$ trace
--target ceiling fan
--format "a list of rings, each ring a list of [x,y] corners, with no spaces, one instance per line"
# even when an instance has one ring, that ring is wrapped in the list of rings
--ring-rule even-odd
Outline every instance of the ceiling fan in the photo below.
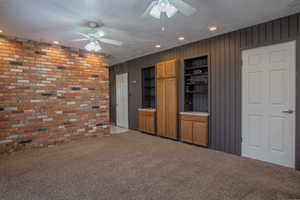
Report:
[[[144,17],[149,15],[157,19],[160,19],[162,15],[163,14],[164,14],[169,18],[170,18],[175,15],[178,11],[184,15],[186,16],[190,16],[194,14],[194,13],[198,10],[182,0],[154,0],[148,7],[144,13],[143,15]]]
[[[98,23],[94,22],[88,22],[88,27],[91,28],[91,31],[87,33],[83,33],[79,32],[77,33],[84,37],[83,38],[72,40],[73,41],[88,41],[88,44],[85,45],[85,49],[92,52],[97,52],[101,50],[102,48],[100,44],[101,43],[105,43],[117,46],[121,46],[124,44],[120,41],[114,40],[112,39],[104,38],[105,34],[104,31],[100,30],[97,29],[101,27]]]

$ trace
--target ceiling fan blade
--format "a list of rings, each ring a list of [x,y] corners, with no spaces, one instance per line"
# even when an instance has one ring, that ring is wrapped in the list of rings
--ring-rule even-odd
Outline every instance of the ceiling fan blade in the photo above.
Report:
[[[118,46],[122,46],[124,44],[120,41],[115,40],[104,38],[99,38],[99,42],[100,41],[104,43],[110,44]]]
[[[69,40],[72,41],[76,42],[79,41],[88,41],[90,39],[84,38],[80,39]]]
[[[151,2],[151,3],[143,14],[142,17],[146,17],[150,15],[150,13],[154,6],[156,6],[158,3],[158,1],[155,1]]]
[[[197,10],[197,9],[188,4],[182,0],[169,0],[169,2],[177,8],[180,12],[186,16],[190,16],[194,14]]]
[[[78,32],[78,34],[79,34],[86,38],[90,38],[91,37],[87,34],[83,34],[85,33]]]

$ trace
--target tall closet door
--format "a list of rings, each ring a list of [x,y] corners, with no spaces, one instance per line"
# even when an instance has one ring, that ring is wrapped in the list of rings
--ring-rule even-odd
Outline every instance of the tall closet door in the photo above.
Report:
[[[157,119],[157,134],[160,136],[165,136],[165,116],[165,107],[166,109],[165,102],[165,80],[163,79],[158,79],[157,82]]]
[[[166,125],[165,137],[171,138],[173,139],[177,139],[177,115],[178,111],[177,104],[177,79],[175,78],[167,78],[169,79],[165,79],[165,118],[165,127]]]

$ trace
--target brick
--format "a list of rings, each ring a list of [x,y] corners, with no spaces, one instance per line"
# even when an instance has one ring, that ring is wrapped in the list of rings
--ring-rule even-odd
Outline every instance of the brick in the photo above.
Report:
[[[41,95],[46,97],[53,96],[53,94],[49,93],[42,93]]]
[[[23,65],[23,62],[13,61],[11,61],[10,64],[13,65]]]
[[[31,103],[37,103],[41,102],[41,100],[31,100]]]
[[[23,140],[17,143],[22,144],[27,144],[32,142],[32,140],[30,139],[28,140]]]
[[[43,132],[49,130],[46,128],[38,128],[37,131],[39,132]]]
[[[47,53],[43,51],[35,51],[36,54],[41,55],[47,55]]]
[[[19,80],[16,82],[23,83],[29,83],[31,81],[27,80]]]
[[[4,110],[7,111],[17,111],[19,109],[16,107],[5,107]]]
[[[82,51],[78,52],[66,47],[63,48],[28,40],[9,38],[2,36],[0,40],[3,45],[0,45],[0,62],[2,73],[0,73],[0,83],[2,90],[0,94],[1,101],[0,110],[2,114],[0,130],[1,134],[0,144],[6,143],[0,146],[0,151],[12,151],[16,149],[20,149],[24,147],[31,148],[31,146],[46,147],[58,141],[62,142],[71,140],[78,137],[78,135],[89,136],[97,135],[102,136],[109,133],[104,127],[109,123],[109,109],[107,109],[109,103],[108,74],[104,60],[100,56]],[[34,145],[26,145],[29,139],[33,139]],[[102,109],[98,112],[91,112],[92,105],[96,109]],[[95,91],[102,91],[96,94]]]
[[[53,118],[47,118],[42,120],[45,122],[53,121]]]
[[[13,128],[17,128],[24,127],[26,125],[22,124],[16,124],[12,125]]]
[[[47,78],[48,81],[56,81],[58,79],[54,78]]]
[[[14,72],[23,72],[23,70],[21,69],[12,69],[9,71]]]
[[[0,144],[8,144],[13,142],[13,140],[0,140]]]

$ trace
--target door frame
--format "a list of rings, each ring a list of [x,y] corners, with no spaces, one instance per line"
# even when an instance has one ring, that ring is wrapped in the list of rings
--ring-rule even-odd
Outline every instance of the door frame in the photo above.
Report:
[[[127,128],[128,130],[129,126],[129,73],[125,72],[123,73],[117,73],[116,76],[115,81],[116,79],[116,126],[119,126],[118,121],[118,95],[117,91],[118,85],[117,77],[120,76],[126,75],[127,81],[127,111],[126,126],[122,128]]]
[[[240,156],[243,156],[243,146],[242,148],[243,143],[242,139],[243,135],[243,112],[244,114],[243,107],[243,74],[243,52],[248,50],[266,47],[269,46],[278,45],[290,42],[294,42],[295,46],[295,62],[294,60],[295,68],[295,85],[294,89],[295,89],[294,93],[295,103],[295,115],[294,128],[295,134],[294,143],[295,141],[294,148],[294,152],[295,150],[294,157],[295,157],[294,162],[294,168],[298,170],[300,170],[300,126],[297,126],[298,123],[300,123],[300,106],[297,106],[298,103],[297,103],[300,98],[300,85],[300,80],[297,75],[299,71],[298,68],[299,58],[300,54],[299,49],[300,51],[300,41],[299,37],[292,37],[294,38],[283,39],[279,41],[267,42],[258,45],[254,45],[250,47],[240,48],[240,59],[241,63],[240,72],[240,80],[241,85],[240,90],[240,94],[241,94],[240,98],[241,105],[240,103],[241,110],[240,115],[241,113],[240,122],[240,135],[241,139],[240,148]]]

